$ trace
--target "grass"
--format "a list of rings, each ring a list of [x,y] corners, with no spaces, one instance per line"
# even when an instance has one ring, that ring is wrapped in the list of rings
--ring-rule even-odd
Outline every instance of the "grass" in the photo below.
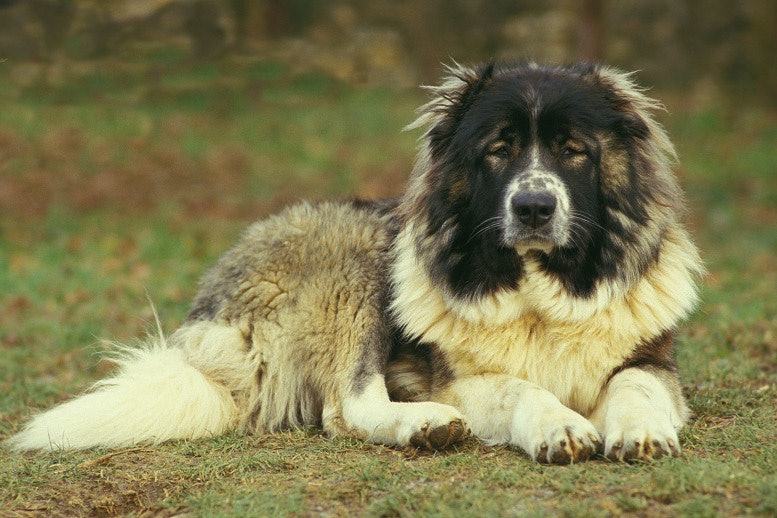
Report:
[[[77,66],[65,82],[18,85],[0,73],[0,278],[0,439],[16,431],[32,409],[49,407],[105,375],[111,367],[99,360],[103,338],[130,341],[152,327],[151,297],[169,332],[185,315],[199,276],[237,237],[247,223],[297,198],[397,194],[411,166],[415,136],[398,132],[424,98],[417,92],[355,89],[315,75],[296,76],[280,64],[257,61],[182,66],[161,61],[148,68],[130,62],[116,68]],[[689,219],[708,266],[702,305],[681,333],[678,358],[694,419],[682,433],[682,458],[632,466],[597,460],[576,466],[552,467],[533,464],[517,450],[486,447],[471,439],[449,451],[433,454],[368,445],[348,439],[327,439],[314,429],[257,437],[228,436],[193,442],[180,441],[153,448],[0,455],[0,514],[13,516],[138,515],[268,516],[273,515],[523,516],[566,515],[713,516],[777,514],[777,294],[777,150],[777,113],[756,109],[731,109],[724,103],[687,112],[667,104],[675,113],[665,119],[683,157],[679,171],[691,205]]]

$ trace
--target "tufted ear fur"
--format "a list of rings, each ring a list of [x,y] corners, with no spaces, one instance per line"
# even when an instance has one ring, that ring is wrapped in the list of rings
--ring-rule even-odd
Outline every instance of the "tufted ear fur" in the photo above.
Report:
[[[607,102],[622,115],[620,130],[632,143],[633,156],[629,157],[641,174],[633,177],[637,188],[652,200],[649,200],[673,215],[684,206],[683,200],[678,197],[681,192],[671,167],[677,159],[676,151],[664,128],[654,118],[653,113],[666,109],[660,102],[645,95],[644,90],[632,80],[633,73],[625,73],[610,67],[600,66],[595,68],[592,80],[605,93]],[[620,182],[611,182],[613,186]]]
[[[678,157],[665,129],[655,120],[653,113],[665,109],[661,103],[645,95],[644,90],[632,81],[632,75],[607,66],[596,66],[582,76],[600,90],[604,100],[620,115],[616,129],[620,141],[627,145],[610,143],[602,157],[602,179],[600,183],[600,196],[604,209],[602,224],[607,231],[598,264],[601,269],[616,271],[623,286],[631,285],[658,258],[666,232],[676,227],[685,205],[672,166]]]
[[[669,159],[676,160],[677,156],[674,147],[662,126],[654,120],[652,113],[665,110],[664,106],[658,101],[649,97],[643,93],[645,89],[637,85],[632,79],[633,73],[625,73],[611,67],[599,66],[595,68],[595,81],[602,88],[611,94],[608,100],[612,107],[623,113],[632,115],[636,124],[644,124],[645,135],[651,137],[654,148],[653,156],[663,156]]]
[[[418,118],[412,123],[405,127],[405,130],[411,130],[426,126],[427,131],[422,137],[428,146],[432,156],[437,157],[445,149],[458,123],[464,115],[483,88],[490,81],[494,74],[495,62],[492,60],[486,64],[475,68],[466,67],[454,62],[450,65],[445,65],[445,69],[448,75],[438,86],[428,86],[422,87],[432,95],[432,99],[417,110]]]
[[[422,87],[432,96],[431,100],[417,109],[418,119],[405,127],[405,131],[426,128],[425,132],[419,137],[419,149],[410,182],[400,209],[400,213],[406,221],[415,219],[419,222],[424,219],[428,205],[426,198],[432,193],[437,191],[441,181],[439,168],[434,167],[434,163],[440,163],[457,126],[466,112],[494,75],[495,64],[493,60],[484,65],[473,67],[462,66],[454,61],[449,65],[444,66],[447,75],[439,85]]]

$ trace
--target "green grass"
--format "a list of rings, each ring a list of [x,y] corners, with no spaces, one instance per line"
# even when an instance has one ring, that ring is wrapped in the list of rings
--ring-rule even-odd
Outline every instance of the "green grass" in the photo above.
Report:
[[[161,56],[150,71],[130,62],[123,68],[79,68],[62,84],[17,86],[0,72],[0,283],[0,439],[16,431],[34,408],[48,407],[105,375],[111,367],[99,359],[103,338],[130,341],[153,328],[152,299],[168,332],[185,316],[199,276],[233,242],[248,222],[298,198],[397,194],[411,166],[415,135],[399,133],[424,97],[418,92],[355,89],[316,75],[296,76],[281,64],[261,61],[185,66]],[[600,460],[567,467],[537,466],[516,450],[486,447],[471,439],[449,451],[432,454],[396,450],[347,439],[327,439],[314,429],[260,437],[228,436],[193,442],[175,442],[153,448],[0,455],[0,509],[12,516],[136,515],[268,516],[272,515],[513,516],[716,516],[777,514],[777,258],[777,113],[756,109],[734,110],[722,103],[693,112],[677,110],[665,120],[683,158],[679,170],[690,204],[689,220],[709,269],[703,288],[703,303],[680,335],[678,358],[694,419],[682,432],[683,456],[647,464],[625,465]]]

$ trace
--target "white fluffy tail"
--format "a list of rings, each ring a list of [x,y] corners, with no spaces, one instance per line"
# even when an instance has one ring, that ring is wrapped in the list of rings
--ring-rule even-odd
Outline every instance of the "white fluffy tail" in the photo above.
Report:
[[[120,370],[115,376],[97,383],[91,391],[35,417],[20,433],[9,440],[11,448],[19,450],[32,450],[81,449],[99,446],[110,447],[121,447],[144,443],[159,443],[172,439],[191,439],[221,434],[235,426],[238,411],[227,387],[210,379],[188,362],[182,349],[168,346],[163,337],[155,343],[139,349],[124,349],[117,360]]]

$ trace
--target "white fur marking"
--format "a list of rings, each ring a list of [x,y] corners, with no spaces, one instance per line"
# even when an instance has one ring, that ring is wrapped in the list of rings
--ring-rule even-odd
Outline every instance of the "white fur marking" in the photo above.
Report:
[[[514,178],[508,186],[503,203],[504,215],[504,234],[503,238],[506,244],[516,246],[517,251],[522,255],[533,249],[539,249],[546,252],[550,252],[552,248],[566,245],[570,238],[570,210],[571,206],[570,197],[566,187],[558,176],[544,168],[540,162],[538,145],[534,144],[530,152],[530,164],[526,171]],[[556,208],[551,223],[550,242],[529,240],[521,240],[518,231],[521,225],[517,223],[512,206],[512,201],[515,195],[523,192],[546,192],[553,195],[556,200]]]
[[[696,250],[681,230],[667,231],[661,251],[661,260],[628,290],[617,284],[602,283],[589,298],[578,298],[568,292],[560,282],[544,274],[529,255],[519,290],[499,291],[473,301],[463,300],[447,294],[432,283],[413,251],[414,228],[408,226],[397,238],[397,258],[393,265],[393,279],[399,295],[392,303],[392,312],[409,335],[436,344],[448,355],[458,376],[488,372],[500,372],[531,381],[549,390],[565,404],[586,415],[592,411],[608,374],[621,365],[645,336],[655,336],[656,330],[671,329],[696,303],[695,275],[700,268]]]

